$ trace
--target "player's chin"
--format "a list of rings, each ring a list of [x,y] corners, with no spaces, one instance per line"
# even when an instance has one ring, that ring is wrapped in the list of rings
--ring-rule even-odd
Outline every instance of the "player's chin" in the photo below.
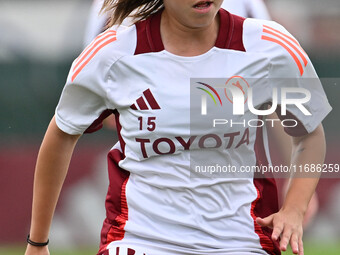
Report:
[[[216,18],[216,14],[211,14],[211,15],[203,17],[197,17],[192,25],[193,28],[203,28],[208,27],[212,25]]]
[[[210,12],[203,15],[199,13],[195,13],[192,15],[190,20],[188,20],[188,25],[189,23],[192,28],[203,28],[211,25],[217,18],[218,9],[214,9],[214,10]]]

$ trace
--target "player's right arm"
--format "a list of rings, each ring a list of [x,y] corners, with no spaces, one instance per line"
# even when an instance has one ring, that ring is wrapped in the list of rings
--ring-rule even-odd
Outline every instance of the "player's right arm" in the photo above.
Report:
[[[47,241],[52,220],[55,209],[63,183],[67,173],[74,148],[80,135],[69,135],[59,129],[53,116],[53,118],[50,123],[40,148],[37,160],[34,179],[33,198],[32,213],[30,235],[30,239],[35,242],[42,243]],[[49,255],[48,246],[38,247],[28,244],[25,255]]]
[[[116,109],[115,99],[121,97],[122,93],[119,93],[119,84],[115,80],[114,73],[110,73],[111,68],[118,59],[126,54],[133,54],[134,50],[135,40],[131,40],[131,36],[135,35],[135,30],[131,29],[129,30],[125,40],[119,41],[114,30],[110,29],[98,36],[80,55],[73,63],[58,104],[56,108],[55,115],[51,121],[46,133],[40,149],[37,161],[34,180],[32,217],[31,222],[30,239],[35,242],[42,243],[48,240],[49,232],[54,212],[63,183],[66,176],[73,151],[79,137],[82,133],[96,131],[100,126],[100,121],[108,115],[106,113]],[[49,255],[48,246],[40,247],[35,247],[28,244],[25,255]]]

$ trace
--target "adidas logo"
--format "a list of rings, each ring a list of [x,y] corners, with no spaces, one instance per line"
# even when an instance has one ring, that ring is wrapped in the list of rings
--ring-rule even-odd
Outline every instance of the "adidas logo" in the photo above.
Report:
[[[147,110],[151,109],[153,110],[157,110],[161,109],[156,100],[152,94],[153,93],[149,90],[151,89],[148,89],[144,91],[142,96],[137,99],[135,104],[131,105],[130,108],[134,110]]]

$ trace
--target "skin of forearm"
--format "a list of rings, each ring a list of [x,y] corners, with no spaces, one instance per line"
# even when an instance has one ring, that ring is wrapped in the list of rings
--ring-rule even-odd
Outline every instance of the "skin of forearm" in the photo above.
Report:
[[[31,223],[30,238],[36,242],[45,242],[48,238],[50,226],[61,188],[67,173],[73,151],[79,136],[75,136],[69,135],[61,131],[57,126],[54,117],[50,123],[39,151],[35,171],[33,193],[32,216]]]
[[[322,126],[320,125],[316,130],[309,134],[303,137],[293,138],[292,165],[300,166],[300,165],[323,164],[325,158],[326,148],[324,133]],[[318,173],[308,173],[304,172],[300,173],[298,172],[293,174],[289,184],[288,189],[284,203],[281,209],[294,209],[299,211],[303,216],[307,209],[309,201],[314,193],[319,180],[320,174]]]

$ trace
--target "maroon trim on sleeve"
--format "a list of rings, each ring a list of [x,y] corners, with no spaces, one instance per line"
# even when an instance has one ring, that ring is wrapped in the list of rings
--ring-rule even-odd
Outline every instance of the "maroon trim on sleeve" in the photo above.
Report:
[[[215,46],[219,48],[236,50],[246,52],[245,48],[243,44],[243,26],[245,18],[235,15],[231,14],[224,9],[220,9],[219,13],[220,17],[220,25],[218,37],[216,41]]]
[[[118,137],[124,158],[125,158],[125,146],[126,144],[121,134],[121,131],[122,127],[120,123],[120,115],[118,111],[119,110],[114,110],[113,113],[115,117],[116,125],[116,126]]]
[[[281,115],[281,108],[278,104],[276,111],[277,114],[280,120],[283,121],[288,122],[289,119],[292,119],[296,121],[297,122],[297,126],[295,127],[284,127],[285,132],[291,136],[296,137],[303,136],[308,134],[308,132],[302,123],[295,115],[288,111],[287,110],[287,114],[285,116]],[[285,125],[289,125],[291,124],[293,125],[295,123],[288,123]]]
[[[86,129],[84,133],[91,133],[95,132],[99,130],[103,127],[103,122],[107,117],[113,113],[113,111],[109,109],[103,111],[99,117]]]

